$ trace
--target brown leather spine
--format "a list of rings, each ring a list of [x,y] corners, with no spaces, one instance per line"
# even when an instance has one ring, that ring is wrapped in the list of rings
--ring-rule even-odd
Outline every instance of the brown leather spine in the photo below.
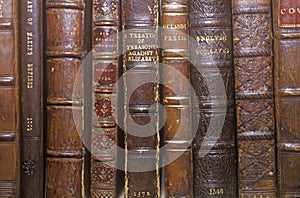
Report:
[[[239,197],[276,197],[276,180],[275,157],[275,134],[274,129],[275,125],[274,118],[273,85],[273,75],[272,71],[273,67],[272,56],[272,39],[271,4],[271,0],[259,0],[255,1],[233,0],[232,11],[233,9],[233,29],[234,51],[235,79],[237,127],[238,157],[238,169]]]
[[[167,0],[162,0],[162,13],[161,17],[162,21],[162,36],[161,40],[162,44],[162,63],[161,73],[163,86],[162,93],[162,104],[164,105],[166,112],[166,117],[163,140],[165,150],[161,150],[165,156],[165,177],[164,175],[165,184],[164,193],[167,198],[178,197],[192,198],[192,151],[190,146],[191,142],[191,135],[190,102],[190,76],[189,63],[187,59],[188,55],[188,11],[187,0],[179,0],[175,1]]]
[[[43,96],[42,92],[43,84],[42,72],[43,62],[43,29],[42,25],[43,19],[43,1],[37,0],[33,0],[31,1],[20,1],[20,44],[20,59],[21,81],[21,152],[21,193],[23,198],[42,197],[43,195],[43,116]]]
[[[82,76],[82,58],[85,53],[83,46],[83,32],[84,10],[85,6],[82,0],[48,0],[45,2],[46,14],[45,28],[46,34],[46,67],[47,115],[47,139],[46,180],[46,197],[84,197],[83,188],[83,171],[84,149],[81,137],[83,125],[83,100],[82,91],[83,87]]]
[[[159,138],[158,127],[158,64],[159,60],[158,47],[158,20],[159,2],[156,0],[129,0],[122,2],[122,20],[123,42],[123,68],[125,103],[124,107],[125,115],[124,121],[125,143],[125,197],[129,198],[138,197],[142,197],[153,198],[160,197],[160,189],[158,159]]]
[[[300,115],[300,78],[299,74],[300,64],[300,59],[299,55],[300,47],[300,1],[294,0],[275,0],[273,6],[274,46],[274,68],[275,98],[277,142],[277,147],[278,193],[277,197],[300,197],[300,132],[298,119]]]
[[[93,110],[91,144],[91,152],[92,156],[91,165],[91,197],[100,198],[105,197],[110,198],[115,198],[119,197],[117,193],[117,159],[118,127],[117,122],[118,110],[120,107],[117,99],[119,94],[118,91],[117,81],[119,76],[119,41],[120,19],[120,4],[119,0],[93,0],[93,24],[92,28],[93,76],[93,102],[94,106]]]
[[[190,0],[189,5],[190,35],[193,40],[189,43],[190,47],[190,55],[193,65],[191,68],[191,82],[195,92],[193,99],[192,107],[193,119],[192,124],[195,135],[193,145],[194,197],[237,197],[236,180],[236,162],[235,141],[236,123],[234,111],[234,90],[232,48],[231,2],[228,0],[216,0],[210,1],[202,0],[198,1],[194,0]]]
[[[19,5],[17,0],[8,0],[6,1],[0,1],[0,55],[1,59],[0,68],[0,111],[1,115],[0,122],[0,197],[15,198],[20,197],[20,169],[19,171],[20,163],[20,100],[19,70],[19,66],[18,55],[19,51],[18,46],[19,37],[18,32],[19,25],[18,16],[18,7]]]

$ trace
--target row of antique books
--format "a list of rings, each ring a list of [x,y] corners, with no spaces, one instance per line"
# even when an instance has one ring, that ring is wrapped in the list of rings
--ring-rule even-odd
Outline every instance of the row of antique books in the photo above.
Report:
[[[117,197],[135,198],[232,197],[249,198],[300,197],[300,71],[300,0],[47,0],[0,0],[0,198],[35,198],[39,197],[56,198],[82,197],[103,198]]]

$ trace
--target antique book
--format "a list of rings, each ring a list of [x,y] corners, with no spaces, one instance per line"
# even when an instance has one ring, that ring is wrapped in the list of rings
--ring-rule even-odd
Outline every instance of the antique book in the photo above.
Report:
[[[43,113],[43,75],[42,71],[43,61],[43,26],[42,28],[43,20],[43,1],[39,0],[34,0],[30,1],[20,1],[20,18],[20,58],[21,106],[21,194],[23,198],[42,197],[43,193]]]
[[[236,161],[235,140],[236,124],[234,106],[234,95],[232,34],[231,15],[231,2],[228,0],[216,0],[208,1],[202,0],[198,1],[194,0],[189,0],[189,32],[191,39],[189,44],[191,67],[191,83],[194,90],[192,101],[192,132],[194,133],[193,146],[193,169],[194,197],[237,197],[236,180]]]
[[[274,68],[275,102],[275,112],[277,136],[277,148],[278,192],[277,197],[300,197],[300,138],[299,123],[298,121],[300,113],[300,78],[299,74],[300,64],[300,59],[299,55],[300,47],[300,1],[294,0],[275,0],[273,6],[274,47]]]
[[[187,0],[178,0],[174,1],[168,0],[162,0],[161,28],[162,34],[161,40],[162,46],[162,64],[160,69],[163,87],[161,91],[162,95],[162,102],[166,112],[166,116],[162,140],[164,143],[160,151],[165,161],[163,162],[164,170],[164,191],[165,197],[192,197],[192,156],[191,143],[190,94],[190,74],[188,56],[188,9]]]
[[[20,169],[19,171],[20,163],[20,99],[19,68],[18,54],[19,52],[18,43],[19,39],[18,30],[19,26],[18,15],[18,11],[19,1],[15,0],[8,0],[6,1],[0,1],[0,47],[1,45],[0,54],[1,59],[0,68],[0,111],[1,115],[0,122],[0,197],[16,198],[20,196]]]
[[[238,188],[240,197],[276,197],[275,139],[275,133],[273,85],[273,79],[272,46],[271,1],[267,0],[248,1],[242,0],[232,0],[233,24],[234,65],[235,75],[236,110],[237,124],[237,137],[238,159]]]
[[[83,164],[85,151],[82,140],[83,118],[83,99],[82,58],[85,54],[83,42],[84,34],[84,29],[83,25],[85,4],[82,0],[46,0],[45,5],[45,17],[46,61],[45,65],[46,75],[46,92],[47,104],[46,119],[47,123],[46,134],[47,134],[46,151],[47,156],[45,165],[46,171],[45,186],[45,191],[46,197],[84,197],[83,172]]]
[[[124,100],[124,104],[125,162],[125,197],[142,197],[149,198],[160,197],[159,155],[159,144],[160,138],[158,126],[158,104],[159,100],[158,67],[159,60],[158,39],[158,28],[159,4],[158,0],[128,0],[122,2],[122,14],[123,52],[123,64]]]
[[[92,55],[93,75],[92,87],[93,93],[92,104],[94,105],[92,110],[91,145],[91,197],[108,197],[118,197],[117,184],[117,161],[118,127],[117,123],[118,113],[118,109],[121,108],[120,104],[117,99],[119,94],[118,89],[117,82],[119,75],[120,62],[119,57],[119,42],[120,20],[120,4],[119,0],[93,0],[92,44]]]

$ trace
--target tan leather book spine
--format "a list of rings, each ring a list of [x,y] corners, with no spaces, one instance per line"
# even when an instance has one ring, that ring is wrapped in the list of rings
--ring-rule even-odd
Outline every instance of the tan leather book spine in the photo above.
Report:
[[[1,45],[0,54],[1,59],[0,68],[0,111],[1,115],[0,122],[0,197],[11,198],[16,198],[20,196],[20,125],[20,103],[19,64],[18,56],[19,50],[18,45],[19,39],[18,30],[19,26],[18,15],[18,8],[19,4],[17,0],[8,0],[6,1],[0,1],[0,47]]]
[[[273,6],[274,48],[274,69],[275,97],[277,144],[277,148],[278,192],[277,197],[285,198],[286,197],[300,197],[300,131],[298,119],[300,115],[300,78],[299,74],[300,66],[300,59],[299,55],[300,47],[300,1],[294,0],[275,0]]]
[[[138,197],[153,198],[160,197],[159,156],[158,156],[160,139],[158,125],[158,104],[159,100],[158,75],[159,52],[158,47],[158,37],[159,1],[155,0],[127,0],[122,2],[122,10],[123,54],[123,62],[124,102],[124,109],[125,113],[124,117],[125,149],[125,198],[131,198]]]
[[[20,1],[20,35],[20,66],[21,74],[20,78],[21,82],[21,193],[23,198],[42,197],[44,191],[43,184],[44,174],[43,165],[44,161],[43,156],[43,94],[43,69],[42,71],[43,63],[43,1],[39,0],[34,0],[30,1]]]
[[[118,127],[117,123],[119,110],[121,103],[116,99],[119,97],[117,81],[118,81],[120,64],[119,55],[119,48],[120,15],[120,0],[93,0],[93,7],[92,41],[93,83],[93,110],[91,144],[91,197],[98,197],[115,198],[119,197],[117,187],[123,186],[118,181],[118,175],[117,162],[120,158],[117,157],[118,135]]]
[[[231,12],[231,1],[225,0],[214,0],[210,1],[202,0],[189,0],[189,33],[192,40],[189,44],[190,50],[190,60],[192,61],[191,70],[191,81],[194,91],[192,101],[192,116],[193,114],[192,127],[193,133],[195,133],[193,141],[193,167],[194,177],[193,181],[194,185],[193,191],[195,197],[237,197],[236,178],[236,158],[235,143],[236,123],[234,107],[234,83],[232,33]]]
[[[166,0],[162,1],[161,17],[162,37],[161,36],[162,52],[161,81],[163,85],[162,94],[162,100],[166,113],[166,118],[163,139],[164,145],[161,150],[165,162],[164,181],[164,196],[170,198],[175,197],[193,197],[192,184],[193,175],[192,166],[191,134],[190,93],[190,74],[188,56],[188,0],[175,0],[177,1]]]
[[[46,0],[45,5],[46,21],[45,19],[46,43],[46,61],[45,65],[46,75],[46,91],[47,95],[46,128],[47,139],[46,146],[46,177],[45,181],[46,189],[46,197],[84,197],[83,172],[84,148],[82,140],[83,118],[83,98],[82,93],[83,89],[82,64],[82,58],[85,54],[83,45],[84,29],[83,25],[85,4],[82,0]]]
[[[272,38],[271,4],[271,0],[244,1],[246,0],[232,0],[233,22],[234,59],[235,71],[235,86],[236,100],[238,159],[238,180],[239,196],[252,198],[255,197],[276,197],[276,183],[275,132],[273,84]]]

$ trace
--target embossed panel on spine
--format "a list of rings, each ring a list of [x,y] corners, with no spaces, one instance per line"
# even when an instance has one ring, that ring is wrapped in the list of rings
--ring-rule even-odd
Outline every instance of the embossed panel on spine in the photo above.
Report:
[[[194,197],[237,197],[236,180],[236,162],[235,141],[236,123],[234,109],[234,88],[232,40],[231,9],[231,1],[227,0],[214,0],[210,1],[202,0],[189,0],[189,17],[191,42],[189,44],[191,60],[193,64],[191,68],[191,82],[195,93],[192,100],[192,111],[193,117],[192,126],[192,131],[195,135],[193,143]]]
[[[175,1],[167,0],[162,0],[162,35],[161,39],[162,45],[162,61],[161,72],[162,82],[164,86],[162,91],[163,97],[163,102],[166,112],[166,120],[164,130],[164,136],[163,140],[164,144],[165,175],[164,177],[165,183],[164,191],[166,197],[192,197],[192,153],[190,145],[191,143],[191,134],[190,103],[190,74],[188,58],[188,0],[179,0]]]
[[[275,98],[277,141],[277,154],[278,186],[278,197],[300,197],[300,127],[299,123],[300,111],[300,77],[299,73],[300,67],[300,59],[299,55],[300,47],[300,0],[276,0],[273,5],[273,9],[274,45],[274,59]]]
[[[43,124],[43,97],[42,93],[43,85],[42,71],[43,63],[43,29],[42,25],[43,19],[43,1],[39,0],[34,0],[30,1],[20,1],[20,59],[21,81],[21,142],[22,140],[21,149],[21,193],[23,198],[42,197],[43,195]]]
[[[273,77],[272,47],[271,4],[271,0],[258,0],[254,1],[236,0],[232,0],[233,22],[234,57],[235,73],[235,80],[237,127],[238,161],[238,169],[239,197],[276,197],[276,183],[274,126],[275,126],[274,116]]]
[[[82,0],[45,0],[46,16],[45,15],[46,46],[46,60],[45,67],[46,71],[47,105],[47,131],[47,139],[46,152],[47,150],[46,169],[46,197],[84,197],[83,188],[83,171],[84,149],[81,137],[83,125],[83,104],[82,91],[83,87],[82,76],[82,58],[85,53],[83,46],[83,30],[84,10],[85,6]]]
[[[18,30],[19,26],[18,15],[18,7],[19,5],[17,0],[8,0],[4,1],[0,1],[0,56],[1,60],[0,67],[0,111],[1,115],[0,120],[0,197],[11,198],[16,198],[20,196],[20,173],[19,169],[20,163],[20,107],[19,108],[20,100],[20,91],[19,78],[18,43],[19,39]]]
[[[119,35],[120,20],[119,16],[120,10],[120,4],[119,0],[93,0],[93,26],[92,30],[93,74],[93,103],[94,105],[92,123],[91,148],[92,155],[91,166],[91,196],[96,198],[109,197],[118,197],[117,192],[117,186],[122,186],[121,184],[117,185],[117,159],[118,161],[117,152],[118,134],[117,117],[119,105],[120,104],[117,99],[118,95],[118,91],[117,82],[119,74],[120,61],[118,57],[119,53]]]
[[[158,102],[159,98],[158,91],[158,65],[159,61],[158,46],[158,10],[159,2],[156,0],[128,0],[122,2],[122,20],[123,42],[123,52],[124,90],[125,98],[124,103],[125,113],[124,117],[125,147],[125,197],[129,198],[138,197],[153,198],[160,197],[160,189],[158,159],[159,138],[158,127]]]

